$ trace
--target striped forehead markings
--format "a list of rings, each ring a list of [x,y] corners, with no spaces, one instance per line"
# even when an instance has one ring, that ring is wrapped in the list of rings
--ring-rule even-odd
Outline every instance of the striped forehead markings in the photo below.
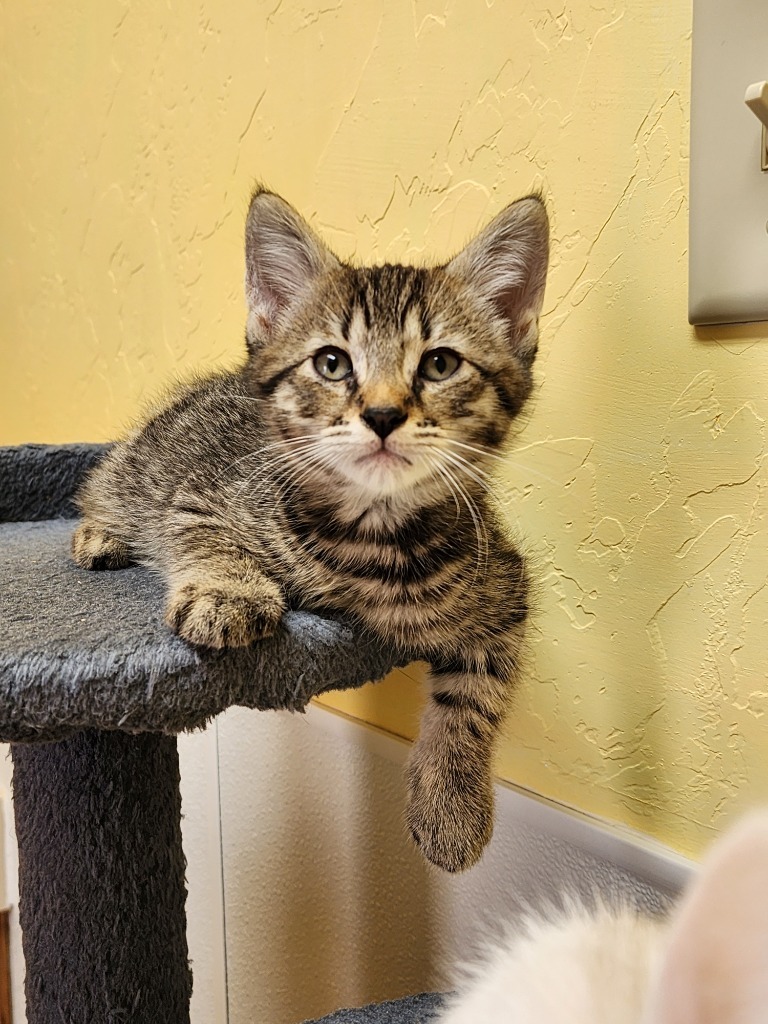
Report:
[[[417,268],[387,264],[357,272],[352,291],[339,316],[339,329],[344,340],[348,342],[357,311],[361,316],[366,331],[370,331],[378,322],[381,327],[405,331],[408,319],[411,314],[419,327],[423,339],[428,340],[431,335],[431,322],[426,303],[426,280],[423,272]]]

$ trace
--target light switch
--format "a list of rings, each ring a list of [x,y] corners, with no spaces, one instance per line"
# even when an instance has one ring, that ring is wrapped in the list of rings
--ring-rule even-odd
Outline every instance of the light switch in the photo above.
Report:
[[[768,172],[768,82],[764,81],[749,86],[745,95],[745,103],[756,116],[762,125],[761,160],[761,171]]]
[[[766,139],[768,60],[768,0],[694,0],[691,106],[689,261],[689,320],[694,325],[768,320],[768,181]]]

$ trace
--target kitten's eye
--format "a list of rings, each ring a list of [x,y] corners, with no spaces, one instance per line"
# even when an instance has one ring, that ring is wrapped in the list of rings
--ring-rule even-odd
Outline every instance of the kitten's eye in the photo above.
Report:
[[[334,381],[340,381],[351,375],[352,365],[350,358],[343,350],[332,347],[326,347],[317,352],[313,359],[313,364],[317,372],[326,379]]]
[[[445,348],[431,350],[421,360],[418,371],[419,376],[430,381],[442,381],[447,379],[455,373],[462,361],[460,356],[452,350]]]

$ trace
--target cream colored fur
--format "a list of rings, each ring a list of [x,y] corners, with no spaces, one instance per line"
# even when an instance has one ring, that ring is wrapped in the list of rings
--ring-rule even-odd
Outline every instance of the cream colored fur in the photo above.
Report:
[[[495,947],[483,965],[472,969],[458,996],[440,1020],[440,1024],[765,1024],[768,1020],[768,812],[749,818],[713,847],[696,881],[667,920],[650,919],[628,909],[573,907],[558,919],[529,921],[525,932]]]

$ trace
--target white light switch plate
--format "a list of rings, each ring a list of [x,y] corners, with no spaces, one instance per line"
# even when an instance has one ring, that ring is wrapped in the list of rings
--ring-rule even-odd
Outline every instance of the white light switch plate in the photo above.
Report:
[[[730,323],[768,320],[768,173],[761,170],[762,130],[758,119],[743,102],[749,85],[768,79],[768,0],[694,0],[691,109],[689,260],[689,319],[692,324]]]

